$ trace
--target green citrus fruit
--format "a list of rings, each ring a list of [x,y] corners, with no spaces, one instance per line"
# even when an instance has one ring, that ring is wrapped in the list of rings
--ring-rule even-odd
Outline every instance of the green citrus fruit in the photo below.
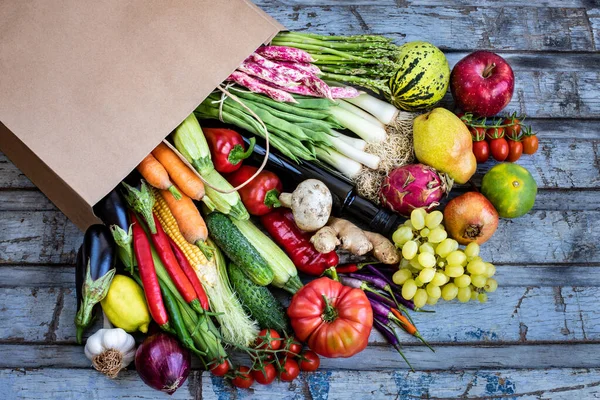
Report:
[[[501,163],[490,169],[485,175],[482,182],[481,192],[494,206],[502,218],[514,218],[519,217],[525,214],[533,207],[537,192],[537,184],[528,170],[521,166],[511,163]]]

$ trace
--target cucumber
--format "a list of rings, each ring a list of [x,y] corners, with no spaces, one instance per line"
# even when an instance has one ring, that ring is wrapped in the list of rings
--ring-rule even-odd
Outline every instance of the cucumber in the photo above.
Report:
[[[248,278],[237,265],[230,263],[228,267],[229,279],[244,309],[259,325],[261,329],[274,329],[280,333],[284,332],[286,333],[290,332],[288,319],[282,306],[269,290],[265,287],[257,285]]]
[[[240,231],[226,215],[218,212],[214,212],[207,215],[205,219],[209,233],[218,246],[227,256],[232,261],[238,265],[248,278],[258,285],[265,286],[271,283],[274,278],[274,274],[265,260]]]

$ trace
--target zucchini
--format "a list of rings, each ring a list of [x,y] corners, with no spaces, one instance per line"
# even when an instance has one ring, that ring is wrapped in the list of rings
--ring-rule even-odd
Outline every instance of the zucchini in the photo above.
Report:
[[[227,256],[230,260],[239,265],[244,273],[256,284],[261,286],[265,286],[271,283],[274,278],[273,272],[270,268],[265,260],[240,231],[226,215],[218,212],[214,212],[206,215],[206,222],[210,235],[219,247]]]
[[[274,329],[278,332],[290,332],[288,319],[281,304],[266,287],[257,285],[248,278],[236,264],[230,263],[228,267],[229,279],[244,309],[259,325],[261,329]]]
[[[281,248],[276,244],[251,221],[242,221],[231,218],[231,220],[234,224],[250,243],[261,255],[265,260],[273,272],[274,276],[272,285],[294,294],[303,286],[298,276],[298,272],[293,262]]]

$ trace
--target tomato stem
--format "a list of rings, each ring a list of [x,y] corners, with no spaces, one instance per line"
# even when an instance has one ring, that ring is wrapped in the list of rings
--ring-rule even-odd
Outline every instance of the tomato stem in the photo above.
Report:
[[[329,299],[323,294],[322,295],[325,305],[325,307],[322,316],[323,321],[330,323],[336,320],[338,316],[337,310],[332,306]]]

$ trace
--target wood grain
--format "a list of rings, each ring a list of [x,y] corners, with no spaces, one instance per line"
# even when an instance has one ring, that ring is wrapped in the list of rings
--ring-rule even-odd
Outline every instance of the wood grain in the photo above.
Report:
[[[579,343],[575,344],[561,343],[540,345],[520,344],[498,345],[444,345],[436,346],[435,354],[423,346],[404,346],[404,352],[416,370],[425,371],[448,370],[466,370],[487,368],[492,369],[514,368],[531,369],[554,368],[600,368],[600,343]],[[90,362],[85,357],[82,346],[43,344],[1,344],[0,349],[2,356],[0,360],[0,368],[90,368]],[[322,358],[321,363],[322,370],[357,370],[361,371],[376,370],[408,370],[407,366],[398,354],[387,346],[369,346],[360,354],[360,358],[330,359]],[[236,353],[233,357],[233,362],[249,362]],[[194,358],[192,364],[195,370],[200,368],[199,361]]]
[[[595,51],[592,31],[584,9],[566,8],[439,6],[405,7],[375,6],[368,5],[362,6],[310,7],[268,6],[263,4],[263,9],[289,29],[324,34],[342,33],[347,34],[381,34],[392,38],[400,42],[419,40],[429,41],[444,49],[459,50],[473,49],[555,51]]]
[[[267,10],[268,7],[279,6],[298,7],[321,6],[332,6],[336,7],[345,6],[365,6],[373,4],[373,0],[258,0],[254,3]],[[377,6],[405,8],[428,6],[443,6],[448,5],[448,1],[442,0],[377,0]],[[500,3],[493,0],[454,0],[451,5],[458,6],[463,6],[486,7],[490,8],[502,6],[522,7],[524,2],[516,0],[504,0]],[[559,3],[551,0],[542,0],[533,2],[527,4],[528,7],[551,7],[586,8],[593,6],[593,2],[582,0],[566,0]]]
[[[55,400],[89,398],[100,400],[125,399],[224,399],[228,398],[247,399],[309,399],[320,400],[333,399],[409,398],[449,399],[502,398],[536,399],[542,398],[550,400],[580,398],[592,398],[600,396],[600,369],[565,369],[541,370],[508,369],[496,370],[427,372],[351,371],[319,371],[315,373],[302,373],[297,381],[292,383],[276,382],[268,386],[254,385],[251,389],[241,390],[233,388],[221,378],[216,378],[205,372],[193,371],[183,386],[171,396],[163,395],[145,385],[134,371],[122,371],[116,380],[109,380],[92,370],[45,369],[29,370],[0,370],[0,384],[10,393],[8,399],[50,399]]]

